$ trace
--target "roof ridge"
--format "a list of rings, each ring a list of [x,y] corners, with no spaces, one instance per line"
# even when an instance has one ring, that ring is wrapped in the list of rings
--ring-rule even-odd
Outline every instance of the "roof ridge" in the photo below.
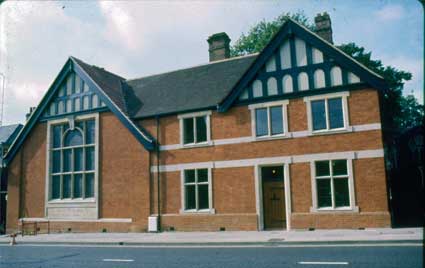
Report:
[[[156,76],[172,73],[180,71],[192,69],[201,67],[215,64],[220,63],[236,60],[249,57],[257,56],[260,53],[253,53],[251,54],[234,57],[229,58],[212,62],[201,64],[196,65],[189,67],[177,69],[161,73],[158,73],[140,77],[136,78],[128,79],[124,81],[127,82],[128,82],[146,78]]]
[[[99,70],[105,72],[109,74],[117,77],[122,80],[127,80],[127,79],[119,75],[108,70],[103,67],[102,67],[88,63],[80,59],[75,57],[76,56],[70,56],[70,58],[74,58],[72,59],[82,62],[84,64],[88,65],[88,66]]]

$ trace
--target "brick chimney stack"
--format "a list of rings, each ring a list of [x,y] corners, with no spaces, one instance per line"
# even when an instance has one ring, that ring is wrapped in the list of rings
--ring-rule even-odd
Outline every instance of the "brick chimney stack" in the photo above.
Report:
[[[212,35],[207,39],[209,46],[209,61],[211,62],[226,59],[230,57],[230,49],[229,45],[230,43],[230,39],[228,35],[224,32],[220,32],[222,33],[217,33]]]
[[[314,20],[316,28],[315,32],[322,38],[327,41],[333,44],[332,31],[331,20],[329,15],[326,11],[322,14],[317,14]]]

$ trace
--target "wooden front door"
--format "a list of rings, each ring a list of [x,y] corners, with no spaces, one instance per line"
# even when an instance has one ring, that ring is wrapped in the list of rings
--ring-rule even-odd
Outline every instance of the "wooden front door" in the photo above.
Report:
[[[264,216],[264,220],[265,228],[270,229],[282,229],[286,228],[286,213],[285,202],[284,181],[264,181],[263,184],[263,196]]]

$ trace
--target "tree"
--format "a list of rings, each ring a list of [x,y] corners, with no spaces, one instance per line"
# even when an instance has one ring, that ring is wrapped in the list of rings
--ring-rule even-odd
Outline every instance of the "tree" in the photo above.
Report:
[[[264,48],[274,35],[280,28],[284,24],[288,17],[300,23],[310,29],[314,31],[315,27],[314,24],[310,23],[304,12],[300,11],[299,12],[292,14],[288,12],[281,15],[272,21],[270,22],[263,20],[252,26],[246,35],[243,33],[231,48],[231,57],[240,56],[253,53],[260,52]]]
[[[419,104],[414,96],[403,97],[404,83],[412,79],[412,74],[391,66],[386,66],[379,60],[372,59],[372,53],[365,50],[366,49],[353,43],[338,45],[337,47],[353,58],[384,78],[388,84],[389,88],[383,95],[381,106],[383,113],[383,127],[386,133],[385,140],[391,139],[407,128],[419,125],[423,123],[424,111],[424,106]],[[242,33],[240,37],[231,48],[231,56],[238,56],[260,52],[277,32],[287,19],[289,17],[295,20],[301,24],[314,31],[315,27],[309,20],[303,12],[300,11],[296,13],[285,13],[269,22],[263,20],[251,27],[247,34]]]

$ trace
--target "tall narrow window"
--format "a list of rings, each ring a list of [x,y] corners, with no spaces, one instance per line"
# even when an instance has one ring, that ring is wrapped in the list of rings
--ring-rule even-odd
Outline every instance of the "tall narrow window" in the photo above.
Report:
[[[350,207],[350,195],[349,178],[347,160],[318,161],[315,162],[315,178],[316,182],[317,204],[317,208],[328,208],[332,209],[339,208]]]
[[[184,190],[184,210],[189,211],[197,211],[208,210],[213,206],[210,203],[211,198],[210,197],[210,182],[209,173],[208,169],[195,169],[191,170],[184,170],[184,180],[183,184]]]
[[[94,197],[95,152],[95,119],[86,119],[79,121],[75,121],[72,129],[68,122],[64,123],[55,124],[51,126],[51,136],[52,138],[50,152],[51,157],[50,166],[51,182],[50,199],[85,199]]]
[[[189,145],[202,144],[206,143],[210,140],[209,119],[209,112],[204,112],[200,113],[187,115],[183,115],[179,116],[181,122],[181,126],[182,134],[181,132],[182,142],[183,145]]]

